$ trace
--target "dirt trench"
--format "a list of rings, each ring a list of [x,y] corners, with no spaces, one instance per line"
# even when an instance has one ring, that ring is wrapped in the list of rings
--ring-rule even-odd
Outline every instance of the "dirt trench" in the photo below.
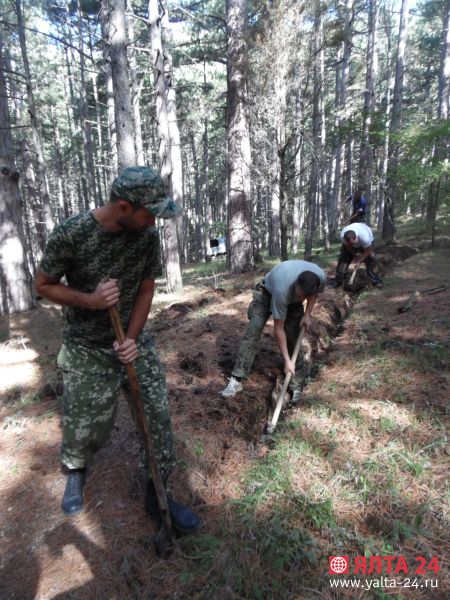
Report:
[[[283,375],[282,360],[274,339],[272,321],[267,324],[261,338],[259,350],[251,373],[245,383],[244,390],[233,398],[223,399],[218,395],[231,373],[241,338],[247,323],[246,314],[254,282],[259,279],[247,275],[247,284],[243,288],[243,280],[239,280],[239,288],[228,290],[210,290],[192,302],[175,304],[160,312],[152,322],[151,329],[156,335],[159,347],[163,348],[163,361],[170,364],[168,371],[169,390],[174,414],[182,427],[192,427],[192,423],[205,426],[207,430],[218,433],[216,441],[222,438],[224,428],[228,429],[228,437],[236,436],[247,443],[258,444],[267,420],[267,411],[277,376]],[[326,288],[313,311],[313,323],[302,344],[303,364],[301,369],[305,386],[327,360],[327,355],[335,337],[342,331],[344,321],[354,303],[358,298],[358,293],[347,293],[340,289]],[[391,243],[383,246],[377,252],[382,274],[386,275],[396,263],[417,254],[418,250],[410,246]],[[230,443],[224,440],[225,452]],[[287,408],[281,418],[290,413]]]
[[[49,398],[43,393],[42,400],[23,407],[20,413],[10,418],[4,434],[5,462],[12,465],[3,484],[4,506],[9,507],[4,516],[3,553],[14,569],[3,569],[3,584],[11,599],[30,597],[30,589],[36,598],[46,599],[70,589],[87,598],[129,597],[129,584],[113,575],[142,548],[147,564],[139,570],[143,589],[151,584],[149,533],[152,529],[143,509],[143,493],[138,466],[138,438],[127,406],[122,402],[112,438],[95,456],[90,466],[86,488],[86,512],[68,524],[58,509],[66,478],[59,471],[58,451],[60,440],[59,408],[56,398]],[[244,275],[235,280],[232,290],[211,290],[188,302],[174,304],[154,315],[149,324],[166,370],[170,403],[177,446],[178,465],[169,482],[172,491],[179,500],[193,506],[204,520],[208,531],[214,533],[223,514],[223,503],[242,494],[242,475],[250,469],[255,460],[270,452],[270,446],[261,439],[266,419],[266,407],[276,376],[282,373],[282,364],[270,321],[264,330],[254,367],[243,392],[225,401],[219,395],[233,366],[240,340],[247,323],[246,312],[254,285],[261,276]],[[305,341],[305,384],[328,360],[328,352],[356,298],[340,290],[326,289],[314,310],[314,323]],[[41,372],[53,383],[54,363],[59,345],[60,315],[51,308],[43,307],[26,317],[20,317],[20,331],[30,339],[36,352],[45,361]],[[34,570],[17,567],[19,555],[31,557]],[[399,258],[386,251],[386,269],[390,268]],[[279,421],[290,417],[288,408]],[[168,560],[167,569],[176,564]],[[42,334],[49,330],[51,339]]]

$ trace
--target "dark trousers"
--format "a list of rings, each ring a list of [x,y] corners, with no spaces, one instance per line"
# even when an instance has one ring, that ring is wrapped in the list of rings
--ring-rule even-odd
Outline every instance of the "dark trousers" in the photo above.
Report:
[[[271,294],[259,283],[253,293],[253,300],[249,306],[248,311],[248,317],[249,321],[243,337],[241,341],[238,353],[232,373],[232,377],[246,378],[251,370],[258,348],[258,343],[263,329],[271,314]],[[292,356],[300,331],[300,322],[304,314],[303,305],[300,301],[288,305],[284,328],[286,335],[287,345],[290,356]],[[301,362],[300,355],[297,360],[296,374],[291,378],[290,389],[295,389],[302,383]]]
[[[336,284],[341,285],[344,280],[350,264],[355,257],[348,249],[346,245],[342,244],[338,260],[336,271],[336,276],[335,278]],[[377,260],[374,255],[369,255],[364,262],[366,266],[368,277],[374,282],[380,281],[379,272],[380,271]]]

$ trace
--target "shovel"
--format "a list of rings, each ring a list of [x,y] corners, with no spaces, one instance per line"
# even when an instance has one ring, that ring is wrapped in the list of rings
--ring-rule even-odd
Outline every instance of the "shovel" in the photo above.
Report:
[[[271,435],[275,430],[280,413],[283,406],[284,397],[286,393],[292,374],[288,373],[285,378],[283,386],[279,397],[277,403],[276,407],[272,416],[271,422],[267,425],[266,430],[267,434]],[[299,335],[291,358],[291,361],[295,366],[297,359],[300,349],[305,331],[305,327],[303,324]]]
[[[349,286],[353,285],[354,279],[359,265],[356,265],[353,269],[351,276],[348,283]]]
[[[133,363],[127,363],[126,368],[136,412],[136,419],[141,435],[147,460],[149,465],[151,474],[157,497],[162,523],[155,537],[155,551],[158,557],[163,558],[167,558],[173,553],[175,542],[175,534],[172,525],[165,488],[161,475],[158,468],[152,443],[149,435],[148,424],[145,414],[138,381],[135,369]],[[122,326],[117,308],[114,306],[108,309],[117,340],[121,344],[125,341],[126,337]]]

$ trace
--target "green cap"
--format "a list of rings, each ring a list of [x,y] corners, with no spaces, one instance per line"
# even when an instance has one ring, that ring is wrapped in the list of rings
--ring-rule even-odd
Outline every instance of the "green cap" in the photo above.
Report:
[[[113,181],[111,191],[120,198],[133,203],[139,203],[148,210],[151,214],[164,219],[171,218],[181,214],[181,208],[169,197],[165,193],[163,180],[157,171],[150,167],[144,166],[128,167]]]

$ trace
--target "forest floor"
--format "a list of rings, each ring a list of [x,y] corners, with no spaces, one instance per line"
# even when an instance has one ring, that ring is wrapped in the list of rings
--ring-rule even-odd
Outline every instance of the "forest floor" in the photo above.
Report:
[[[223,401],[217,392],[226,384],[246,321],[246,312],[258,274],[237,276],[217,275],[218,268],[191,280],[181,295],[157,294],[149,324],[166,370],[179,462],[169,484],[175,497],[195,507],[204,524],[199,535],[180,539],[173,557],[165,561],[155,558],[152,542],[153,524],[145,517],[138,465],[138,439],[125,402],[121,401],[117,422],[109,443],[97,453],[90,466],[85,490],[86,510],[75,518],[65,518],[59,508],[66,480],[59,468],[61,382],[55,363],[61,340],[61,314],[59,308],[43,302],[37,309],[1,321],[0,490],[0,599],[5,600],[39,600],[268,599],[301,600],[349,598],[445,599],[450,597],[448,542],[450,538],[448,480],[449,455],[448,422],[450,290],[418,298],[412,309],[402,314],[397,310],[414,291],[424,291],[448,282],[450,231],[441,229],[436,250],[417,236],[401,242],[420,251],[406,259],[395,248],[384,254],[384,286],[368,289],[353,299],[341,290],[326,289],[314,311],[315,324],[308,336],[312,365],[300,406],[285,409],[273,437],[263,437],[267,402],[281,365],[270,322],[266,326],[256,363],[242,393]],[[409,571],[390,575],[386,559],[381,574],[329,576],[328,556],[404,556]],[[328,256],[320,255],[321,264],[332,268],[337,246]],[[354,588],[334,587],[331,582],[354,581]],[[394,570],[400,561],[391,559]]]

